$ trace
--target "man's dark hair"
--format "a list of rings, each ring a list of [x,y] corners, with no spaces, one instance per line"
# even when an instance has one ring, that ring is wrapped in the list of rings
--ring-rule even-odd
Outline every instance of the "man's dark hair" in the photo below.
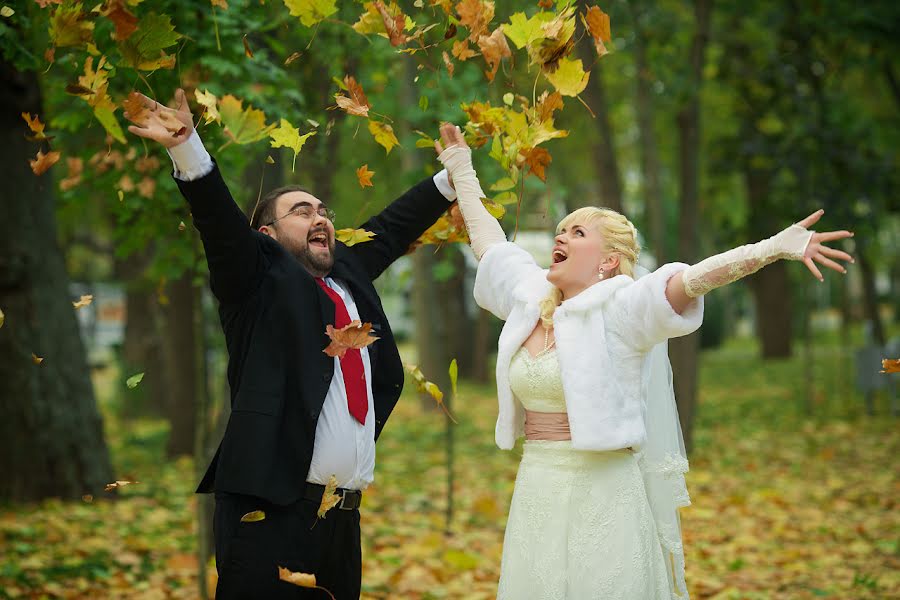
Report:
[[[281,195],[292,192],[304,192],[312,195],[312,192],[304,186],[295,184],[291,184],[276,188],[270,191],[261,198],[258,203],[250,207],[251,213],[251,218],[250,225],[253,230],[258,230],[261,226],[269,224],[282,215],[276,215],[277,200]]]

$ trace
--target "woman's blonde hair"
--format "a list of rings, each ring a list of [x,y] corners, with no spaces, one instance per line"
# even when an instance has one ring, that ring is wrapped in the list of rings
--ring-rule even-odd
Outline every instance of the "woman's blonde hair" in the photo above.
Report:
[[[618,212],[607,208],[584,207],[576,210],[564,217],[557,227],[557,235],[572,224],[578,224],[593,228],[603,236],[606,250],[619,255],[619,266],[616,273],[607,274],[607,278],[619,274],[624,274],[633,277],[634,268],[641,250],[636,228],[625,216]],[[552,326],[552,316],[556,308],[562,302],[562,292],[554,285],[549,295],[540,302],[542,324],[546,327]]]

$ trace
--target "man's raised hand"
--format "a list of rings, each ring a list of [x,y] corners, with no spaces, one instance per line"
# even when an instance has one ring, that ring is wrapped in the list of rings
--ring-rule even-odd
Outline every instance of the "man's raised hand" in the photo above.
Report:
[[[444,149],[454,146],[468,147],[460,128],[450,123],[443,123],[440,128],[441,137],[441,141],[435,141],[435,149],[438,155],[442,153]]]
[[[127,127],[130,132],[140,137],[157,141],[165,147],[170,148],[182,143],[189,138],[194,129],[192,117],[183,89],[179,89],[175,92],[174,108],[167,107],[140,93],[133,92],[129,100],[133,103],[128,106],[124,116],[134,124]]]

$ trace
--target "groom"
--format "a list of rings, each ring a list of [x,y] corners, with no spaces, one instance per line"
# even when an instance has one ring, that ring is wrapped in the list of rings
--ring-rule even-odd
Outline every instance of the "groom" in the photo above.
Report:
[[[359,598],[361,580],[360,507],[362,492],[374,478],[375,442],[398,399],[403,383],[403,369],[393,335],[372,282],[446,210],[455,195],[445,170],[415,186],[362,226],[376,235],[371,241],[350,247],[336,241],[331,212],[323,201],[296,185],[273,190],[261,200],[250,223],[241,212],[195,130],[183,90],[177,90],[175,110],[143,96],[145,115],[128,115],[131,133],[162,143],[173,159],[175,182],[190,205],[193,221],[202,239],[229,354],[228,372],[232,410],[225,434],[197,492],[216,494],[214,527],[218,573],[217,600],[321,597],[321,593],[278,580],[278,567],[316,575],[318,585],[327,588],[339,600]],[[325,355],[327,324],[339,327],[353,320],[370,323],[379,340],[363,349],[348,351],[342,360]],[[335,474],[341,501],[318,521],[316,515],[326,483]],[[185,128],[174,137],[163,124],[174,116]]]

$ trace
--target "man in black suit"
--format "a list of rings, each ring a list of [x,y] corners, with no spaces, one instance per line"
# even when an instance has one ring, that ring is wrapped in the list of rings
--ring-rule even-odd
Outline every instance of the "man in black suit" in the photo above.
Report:
[[[372,282],[444,212],[455,195],[445,171],[416,185],[361,227],[376,233],[373,240],[350,247],[336,241],[330,211],[321,200],[296,185],[272,191],[261,200],[250,223],[234,202],[216,166],[194,130],[183,90],[177,91],[175,110],[144,97],[145,115],[132,117],[131,133],[163,143],[172,157],[177,184],[190,205],[194,226],[200,231],[229,354],[228,374],[232,411],[224,437],[197,491],[216,494],[214,526],[219,577],[216,599],[246,598],[263,599],[317,597],[323,594],[278,581],[278,566],[312,575],[339,600],[359,598],[361,576],[359,506],[363,489],[373,480],[376,441],[399,396],[403,382],[403,369],[391,330]],[[322,352],[329,343],[325,325],[341,326],[354,319],[370,323],[379,340],[364,349],[350,351],[340,360]],[[315,516],[330,476],[336,476],[342,501],[319,521]],[[178,120],[186,127],[174,136],[164,125],[164,118]],[[255,510],[266,513],[263,520],[241,519]]]

